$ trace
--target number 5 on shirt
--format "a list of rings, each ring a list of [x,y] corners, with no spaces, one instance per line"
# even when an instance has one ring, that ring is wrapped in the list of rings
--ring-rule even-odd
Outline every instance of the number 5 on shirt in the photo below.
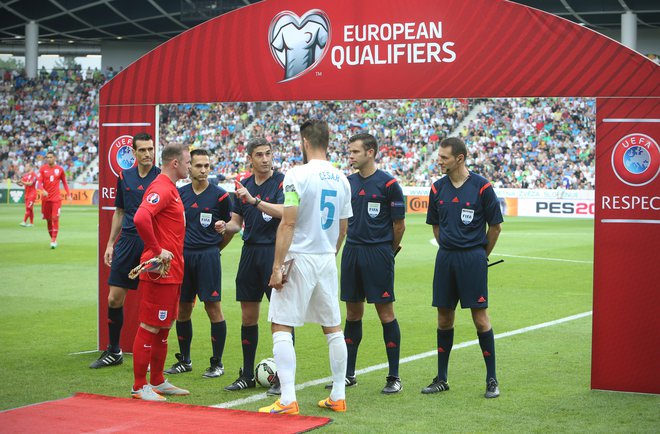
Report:
[[[322,222],[322,229],[325,230],[329,229],[332,225],[334,220],[335,208],[335,203],[328,201],[328,197],[337,197],[337,190],[329,190],[323,189],[321,194],[320,207],[321,213],[326,209],[328,210],[325,222]]]

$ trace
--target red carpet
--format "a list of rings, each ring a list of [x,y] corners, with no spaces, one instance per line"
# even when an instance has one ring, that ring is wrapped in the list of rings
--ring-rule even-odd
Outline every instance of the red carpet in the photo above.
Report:
[[[328,424],[332,419],[310,416],[288,415],[273,415],[239,410],[223,409],[185,404],[150,402],[82,393],[78,393],[72,397],[28,406],[0,412],[0,431],[10,433],[74,433],[99,431],[117,433],[127,432],[138,433],[294,433],[304,432]]]

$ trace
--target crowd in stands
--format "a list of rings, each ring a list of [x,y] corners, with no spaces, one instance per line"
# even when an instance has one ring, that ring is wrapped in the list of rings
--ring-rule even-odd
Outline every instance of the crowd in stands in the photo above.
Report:
[[[42,164],[47,150],[51,149],[55,151],[58,162],[66,171],[68,179],[73,179],[85,169],[98,154],[98,90],[106,78],[102,75],[90,75],[91,79],[86,79],[82,70],[54,70],[49,73],[43,70],[36,79],[28,80],[22,75],[12,71],[3,71],[1,75],[0,90],[0,180],[5,178],[14,179],[22,174],[27,163],[32,163],[37,167]]]
[[[317,101],[262,103],[186,104],[161,106],[159,140],[161,145],[174,142],[212,150],[214,168],[219,179],[231,179],[249,171],[245,147],[251,137],[264,136],[273,143],[275,166],[284,172],[293,165],[302,163],[298,126],[305,117],[327,119],[331,128],[330,161],[347,173],[351,172],[345,145],[349,137],[358,132],[368,132],[376,136],[380,144],[379,167],[397,177],[402,185],[428,186],[441,175],[435,157],[439,141],[453,132],[463,135],[470,152],[468,164],[471,169],[489,178],[497,187],[590,189],[594,188],[595,101],[587,99],[530,98],[526,99],[474,100],[441,99],[364,101]],[[56,70],[49,72],[42,68],[37,79],[28,80],[15,71],[3,71],[0,86],[0,179],[16,179],[23,171],[26,163],[41,165],[47,149],[54,150],[69,179],[75,179],[98,155],[98,89],[114,71],[82,70]],[[85,182],[95,182],[97,174],[93,172]]]
[[[593,189],[595,177],[595,99],[528,98],[489,100],[485,101],[475,119],[463,128],[461,132],[471,153],[467,166],[489,178],[496,187],[554,189],[558,188],[573,189]]]

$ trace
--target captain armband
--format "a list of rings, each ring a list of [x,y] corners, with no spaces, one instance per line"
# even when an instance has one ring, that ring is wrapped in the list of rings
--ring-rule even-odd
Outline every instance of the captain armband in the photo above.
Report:
[[[284,206],[286,207],[295,206],[299,206],[300,202],[300,199],[298,193],[294,191],[290,191],[292,192],[285,192],[284,195]]]

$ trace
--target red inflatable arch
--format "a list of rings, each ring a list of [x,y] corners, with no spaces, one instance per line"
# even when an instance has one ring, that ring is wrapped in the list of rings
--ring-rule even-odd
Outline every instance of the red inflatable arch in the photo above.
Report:
[[[658,175],[660,160],[660,68],[645,57],[600,34],[544,12],[502,0],[447,0],[432,2],[424,0],[337,0],[330,2],[302,0],[260,2],[210,20],[157,47],[113,78],[100,91],[100,152],[102,156],[100,171],[99,288],[99,349],[107,345],[107,268],[102,265],[104,249],[109,233],[117,171],[121,169],[118,152],[138,131],[148,131],[157,138],[158,104],[184,103],[294,100],[325,100],[563,96],[597,98],[597,165],[592,376],[592,388],[660,393],[660,376],[654,375],[660,355],[660,311],[658,307],[657,248],[660,243],[660,179]],[[122,348],[131,348],[136,326],[135,301],[128,300]]]

